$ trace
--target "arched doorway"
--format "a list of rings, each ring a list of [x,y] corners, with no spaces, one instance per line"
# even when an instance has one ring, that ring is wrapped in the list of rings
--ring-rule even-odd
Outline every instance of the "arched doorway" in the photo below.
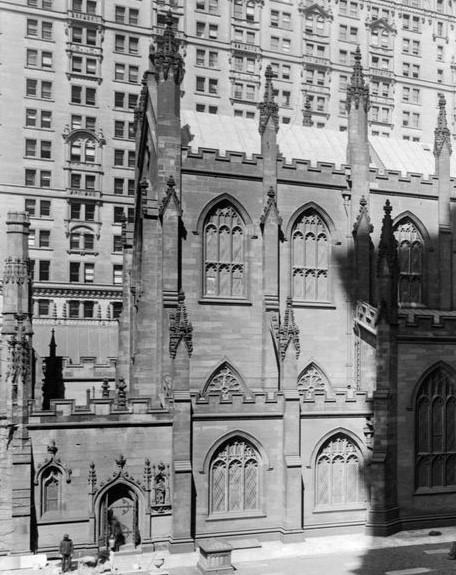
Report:
[[[100,503],[99,539],[99,544],[106,546],[109,538],[113,534],[116,544],[116,551],[125,547],[136,547],[140,542],[140,534],[138,524],[138,499],[137,495],[133,489],[124,483],[119,483],[112,486],[103,496]]]

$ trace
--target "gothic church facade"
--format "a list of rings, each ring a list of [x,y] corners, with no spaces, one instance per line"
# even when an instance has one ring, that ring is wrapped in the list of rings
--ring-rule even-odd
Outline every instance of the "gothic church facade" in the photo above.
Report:
[[[115,519],[120,519],[124,547],[168,546],[173,551],[192,550],[200,538],[220,537],[235,545],[244,538],[302,541],[308,535],[363,530],[385,535],[401,529],[450,524],[456,520],[456,380],[454,352],[456,337],[452,152],[443,99],[440,103],[433,152],[417,144],[367,141],[368,90],[358,52],[347,96],[348,136],[302,125],[279,133],[271,69],[266,69],[264,101],[260,103],[260,123],[180,112],[183,61],[170,22],[151,54],[136,115],[137,189],[134,226],[123,225],[124,287],[115,394],[105,385],[102,398],[89,398],[85,406],[65,397],[61,384],[49,380],[47,398],[33,378],[33,330],[27,245],[28,222],[25,214],[10,213],[7,220],[8,258],[4,266],[2,342],[0,497],[0,551],[6,553],[56,549],[62,531],[69,532],[78,548],[104,547]],[[58,343],[52,339],[46,369],[47,379],[57,378]],[[421,166],[426,173],[402,173],[400,163]]]

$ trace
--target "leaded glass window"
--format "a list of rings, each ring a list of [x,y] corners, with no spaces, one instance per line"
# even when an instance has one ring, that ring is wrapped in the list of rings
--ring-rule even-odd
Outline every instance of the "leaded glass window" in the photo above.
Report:
[[[294,298],[309,301],[329,301],[329,233],[326,225],[315,209],[308,209],[298,218],[293,227],[292,234],[292,285]]]
[[[423,239],[416,226],[410,218],[405,218],[398,223],[395,227],[395,236],[398,243],[399,274],[398,293],[399,302],[404,305],[417,304],[423,303],[423,260],[424,244]]]
[[[347,436],[340,434],[329,439],[322,447],[316,459],[316,505],[325,507],[355,505],[363,504],[365,500],[361,456],[360,451]]]
[[[212,460],[210,470],[210,505],[212,513],[242,512],[259,510],[259,455],[250,443],[240,438],[236,438],[224,443],[215,454]]]
[[[42,513],[53,511],[59,511],[61,503],[61,474],[56,468],[50,467],[43,475],[41,479],[42,491]]]
[[[225,202],[217,205],[209,214],[204,225],[204,294],[208,296],[231,297],[245,297],[245,257],[244,252],[245,228],[243,220],[231,204]]]
[[[456,387],[453,377],[443,369],[436,369],[426,377],[419,390],[416,400],[416,482],[417,488],[435,488],[451,486],[456,486]]]

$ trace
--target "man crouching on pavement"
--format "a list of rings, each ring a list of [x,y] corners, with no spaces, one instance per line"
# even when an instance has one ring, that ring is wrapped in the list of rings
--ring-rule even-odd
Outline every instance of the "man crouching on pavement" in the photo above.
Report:
[[[62,557],[62,572],[66,572],[71,570],[71,559],[73,552],[73,543],[68,534],[64,534],[62,541],[61,540],[59,550]]]

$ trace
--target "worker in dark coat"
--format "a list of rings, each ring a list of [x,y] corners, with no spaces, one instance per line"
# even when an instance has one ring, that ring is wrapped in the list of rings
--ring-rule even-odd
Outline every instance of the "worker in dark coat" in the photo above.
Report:
[[[73,552],[74,548],[73,543],[68,534],[64,534],[62,541],[61,540],[59,550],[62,557],[62,572],[66,572],[71,570],[71,559]]]

